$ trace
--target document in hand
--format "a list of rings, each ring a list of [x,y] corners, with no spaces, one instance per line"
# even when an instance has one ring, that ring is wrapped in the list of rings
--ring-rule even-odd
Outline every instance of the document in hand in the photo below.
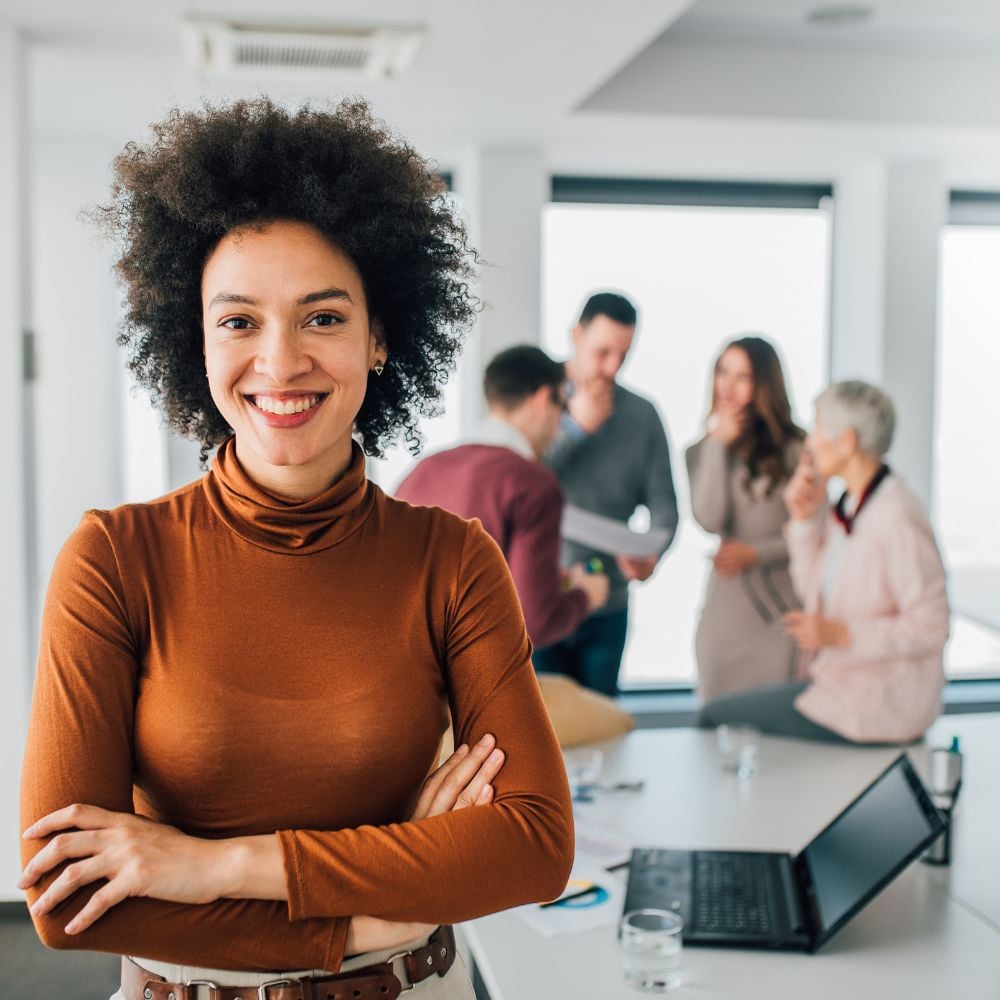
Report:
[[[645,557],[659,555],[669,539],[670,533],[667,529],[655,529],[642,533],[631,530],[626,523],[568,504],[564,509],[561,527],[561,535],[565,539],[589,546],[598,551],[629,557]]]

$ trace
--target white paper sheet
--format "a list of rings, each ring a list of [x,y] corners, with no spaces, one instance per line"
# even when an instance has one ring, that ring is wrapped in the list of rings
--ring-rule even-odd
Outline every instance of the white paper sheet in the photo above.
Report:
[[[516,908],[512,912],[537,932],[547,938],[614,926],[620,921],[624,902],[625,883],[624,872],[608,872],[599,867],[577,863],[574,867],[564,896],[592,888],[592,892],[557,905],[543,906],[532,904]]]
[[[651,529],[645,533],[633,532],[626,523],[567,504],[562,516],[561,533],[563,538],[591,547],[596,550],[622,556],[641,557],[659,555],[669,539],[671,533],[666,529]]]

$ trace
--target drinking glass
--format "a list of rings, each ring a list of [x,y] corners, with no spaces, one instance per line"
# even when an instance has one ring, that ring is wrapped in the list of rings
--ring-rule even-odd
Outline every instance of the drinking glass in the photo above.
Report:
[[[630,986],[647,993],[666,993],[681,985],[680,967],[681,963],[683,920],[676,912],[656,909],[641,909],[625,913],[621,923],[620,944],[624,977]]]
[[[723,770],[735,774],[741,778],[750,778],[757,769],[758,754],[761,732],[759,727],[747,724],[723,724],[716,728],[717,743]]]
[[[576,801],[591,802],[599,781],[605,756],[599,749],[582,747],[565,751],[564,759],[572,797]]]

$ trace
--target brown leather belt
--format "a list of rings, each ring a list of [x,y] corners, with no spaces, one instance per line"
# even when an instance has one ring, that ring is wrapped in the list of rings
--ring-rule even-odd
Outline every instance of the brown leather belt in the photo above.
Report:
[[[384,962],[333,975],[297,978],[277,978],[256,986],[239,987],[223,986],[203,980],[186,983],[170,983],[146,970],[127,957],[123,957],[122,974],[122,993],[124,1000],[198,1000],[198,986],[207,988],[209,1000],[395,1000],[400,994],[433,975],[444,976],[453,964],[455,956],[455,938],[451,926],[441,926],[431,935],[424,947],[394,955]],[[402,960],[408,982],[404,984],[395,973],[393,963],[397,958]]]

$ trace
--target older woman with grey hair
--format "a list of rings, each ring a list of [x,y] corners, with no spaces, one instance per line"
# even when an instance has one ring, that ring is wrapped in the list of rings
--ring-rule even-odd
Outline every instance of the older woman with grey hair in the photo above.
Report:
[[[807,440],[798,466],[783,495],[791,518],[786,528],[792,580],[805,608],[785,615],[785,627],[800,649],[800,681],[718,699],[705,706],[700,717],[704,726],[736,721],[753,723],[779,735],[868,743],[908,742],[920,737],[939,713],[943,673],[943,650],[950,628],[944,569],[934,535],[921,503],[885,462],[896,424],[894,403],[881,389],[858,380],[833,384],[816,401],[815,430]],[[826,509],[826,483],[835,476],[847,487],[831,512]]]

